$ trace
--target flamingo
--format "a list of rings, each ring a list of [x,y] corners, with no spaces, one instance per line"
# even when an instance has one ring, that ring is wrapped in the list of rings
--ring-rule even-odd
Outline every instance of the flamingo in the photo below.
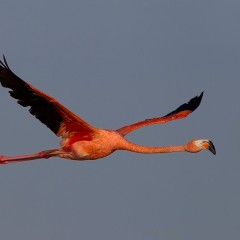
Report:
[[[37,153],[18,156],[0,156],[0,164],[6,164],[41,159],[47,159],[53,157],[58,157],[73,160],[96,160],[107,156],[117,150],[125,150],[138,153],[150,154],[157,153],[184,152],[196,153],[202,150],[209,150],[215,155],[216,153],[214,145],[209,139],[194,139],[183,145],[177,146],[166,146],[154,147],[137,145],[127,140],[125,136],[131,132],[143,127],[155,124],[163,124],[175,120],[185,118],[195,110],[199,106],[203,96],[203,92],[198,96],[192,98],[189,102],[182,105],[175,110],[164,116],[145,120],[114,130],[102,129],[94,127],[64,106],[52,97],[42,92],[23,80],[13,73],[8,64],[3,54],[3,61],[0,61],[0,82],[3,87],[11,89],[9,92],[11,96],[17,100],[18,104],[24,107],[30,107],[29,112],[49,128],[53,133],[62,138],[59,148],[41,151]]]

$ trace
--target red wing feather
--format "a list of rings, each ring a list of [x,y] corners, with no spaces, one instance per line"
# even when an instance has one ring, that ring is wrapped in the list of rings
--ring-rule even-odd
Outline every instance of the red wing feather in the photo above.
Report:
[[[125,126],[117,130],[122,136],[124,136],[133,131],[139,128],[155,124],[163,124],[173,120],[175,120],[187,117],[190,114],[200,105],[202,99],[203,93],[203,91],[200,95],[193,98],[187,103],[184,104],[177,108],[177,109],[162,117],[159,117],[145,120],[131,125]]]
[[[17,102],[24,107],[30,107],[29,112],[37,118],[58,136],[62,136],[66,132],[78,132],[79,134],[83,133],[84,138],[91,139],[96,129],[89,124],[57,101],[57,100],[50,96],[42,92],[21,79],[16,75],[12,72],[7,63],[7,62],[4,56],[4,60],[0,62],[0,82],[2,86],[11,89],[9,92],[12,97],[18,100]]]
[[[58,133],[59,135],[63,135],[65,133],[70,133],[71,137],[71,143],[76,142],[76,138],[77,139],[78,139],[77,141],[83,141],[83,140],[87,141],[91,141],[93,138],[93,129],[89,130],[89,127],[86,126],[80,122],[66,122],[62,124]]]

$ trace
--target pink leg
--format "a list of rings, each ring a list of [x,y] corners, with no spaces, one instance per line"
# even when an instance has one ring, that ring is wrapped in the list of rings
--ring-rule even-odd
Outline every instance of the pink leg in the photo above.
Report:
[[[0,164],[4,164],[20,162],[28,161],[32,160],[43,159],[43,158],[47,159],[51,157],[56,156],[58,155],[57,151],[59,150],[57,149],[52,149],[54,150],[50,150],[42,151],[38,153],[26,155],[14,156],[0,156]]]
[[[47,159],[51,157],[51,156],[46,153],[45,151],[42,151],[38,153],[41,158],[43,158]]]

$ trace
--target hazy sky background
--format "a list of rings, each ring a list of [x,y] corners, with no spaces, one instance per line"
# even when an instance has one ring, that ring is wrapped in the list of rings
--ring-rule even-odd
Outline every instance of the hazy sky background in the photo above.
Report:
[[[141,129],[128,136],[130,140],[143,145],[171,145],[184,144],[193,138],[209,138],[214,142],[217,152],[216,157],[207,151],[197,154],[181,153],[146,155],[124,152],[117,152],[102,160],[81,162],[58,159],[41,160],[25,163],[0,166],[0,235],[3,240],[22,239],[43,239],[134,240],[160,240],[213,240],[240,239],[240,161],[239,157],[240,121],[239,93],[240,89],[240,1],[234,0],[162,0],[152,0],[52,1],[46,0],[36,1],[24,0],[20,1],[2,0],[0,11],[0,54],[5,54],[12,69],[15,73],[36,87],[50,94],[96,127],[115,129],[137,121],[166,114],[205,90],[202,105],[187,119]],[[60,140],[47,128],[9,97],[7,89],[0,88],[0,120],[1,142],[0,151],[2,155],[15,155],[36,152],[57,147]]]

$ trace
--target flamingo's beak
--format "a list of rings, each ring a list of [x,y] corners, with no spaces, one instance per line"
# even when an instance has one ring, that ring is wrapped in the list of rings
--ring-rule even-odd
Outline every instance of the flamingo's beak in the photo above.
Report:
[[[209,140],[209,144],[208,149],[210,151],[215,155],[216,155],[216,152],[215,147],[212,141]]]

